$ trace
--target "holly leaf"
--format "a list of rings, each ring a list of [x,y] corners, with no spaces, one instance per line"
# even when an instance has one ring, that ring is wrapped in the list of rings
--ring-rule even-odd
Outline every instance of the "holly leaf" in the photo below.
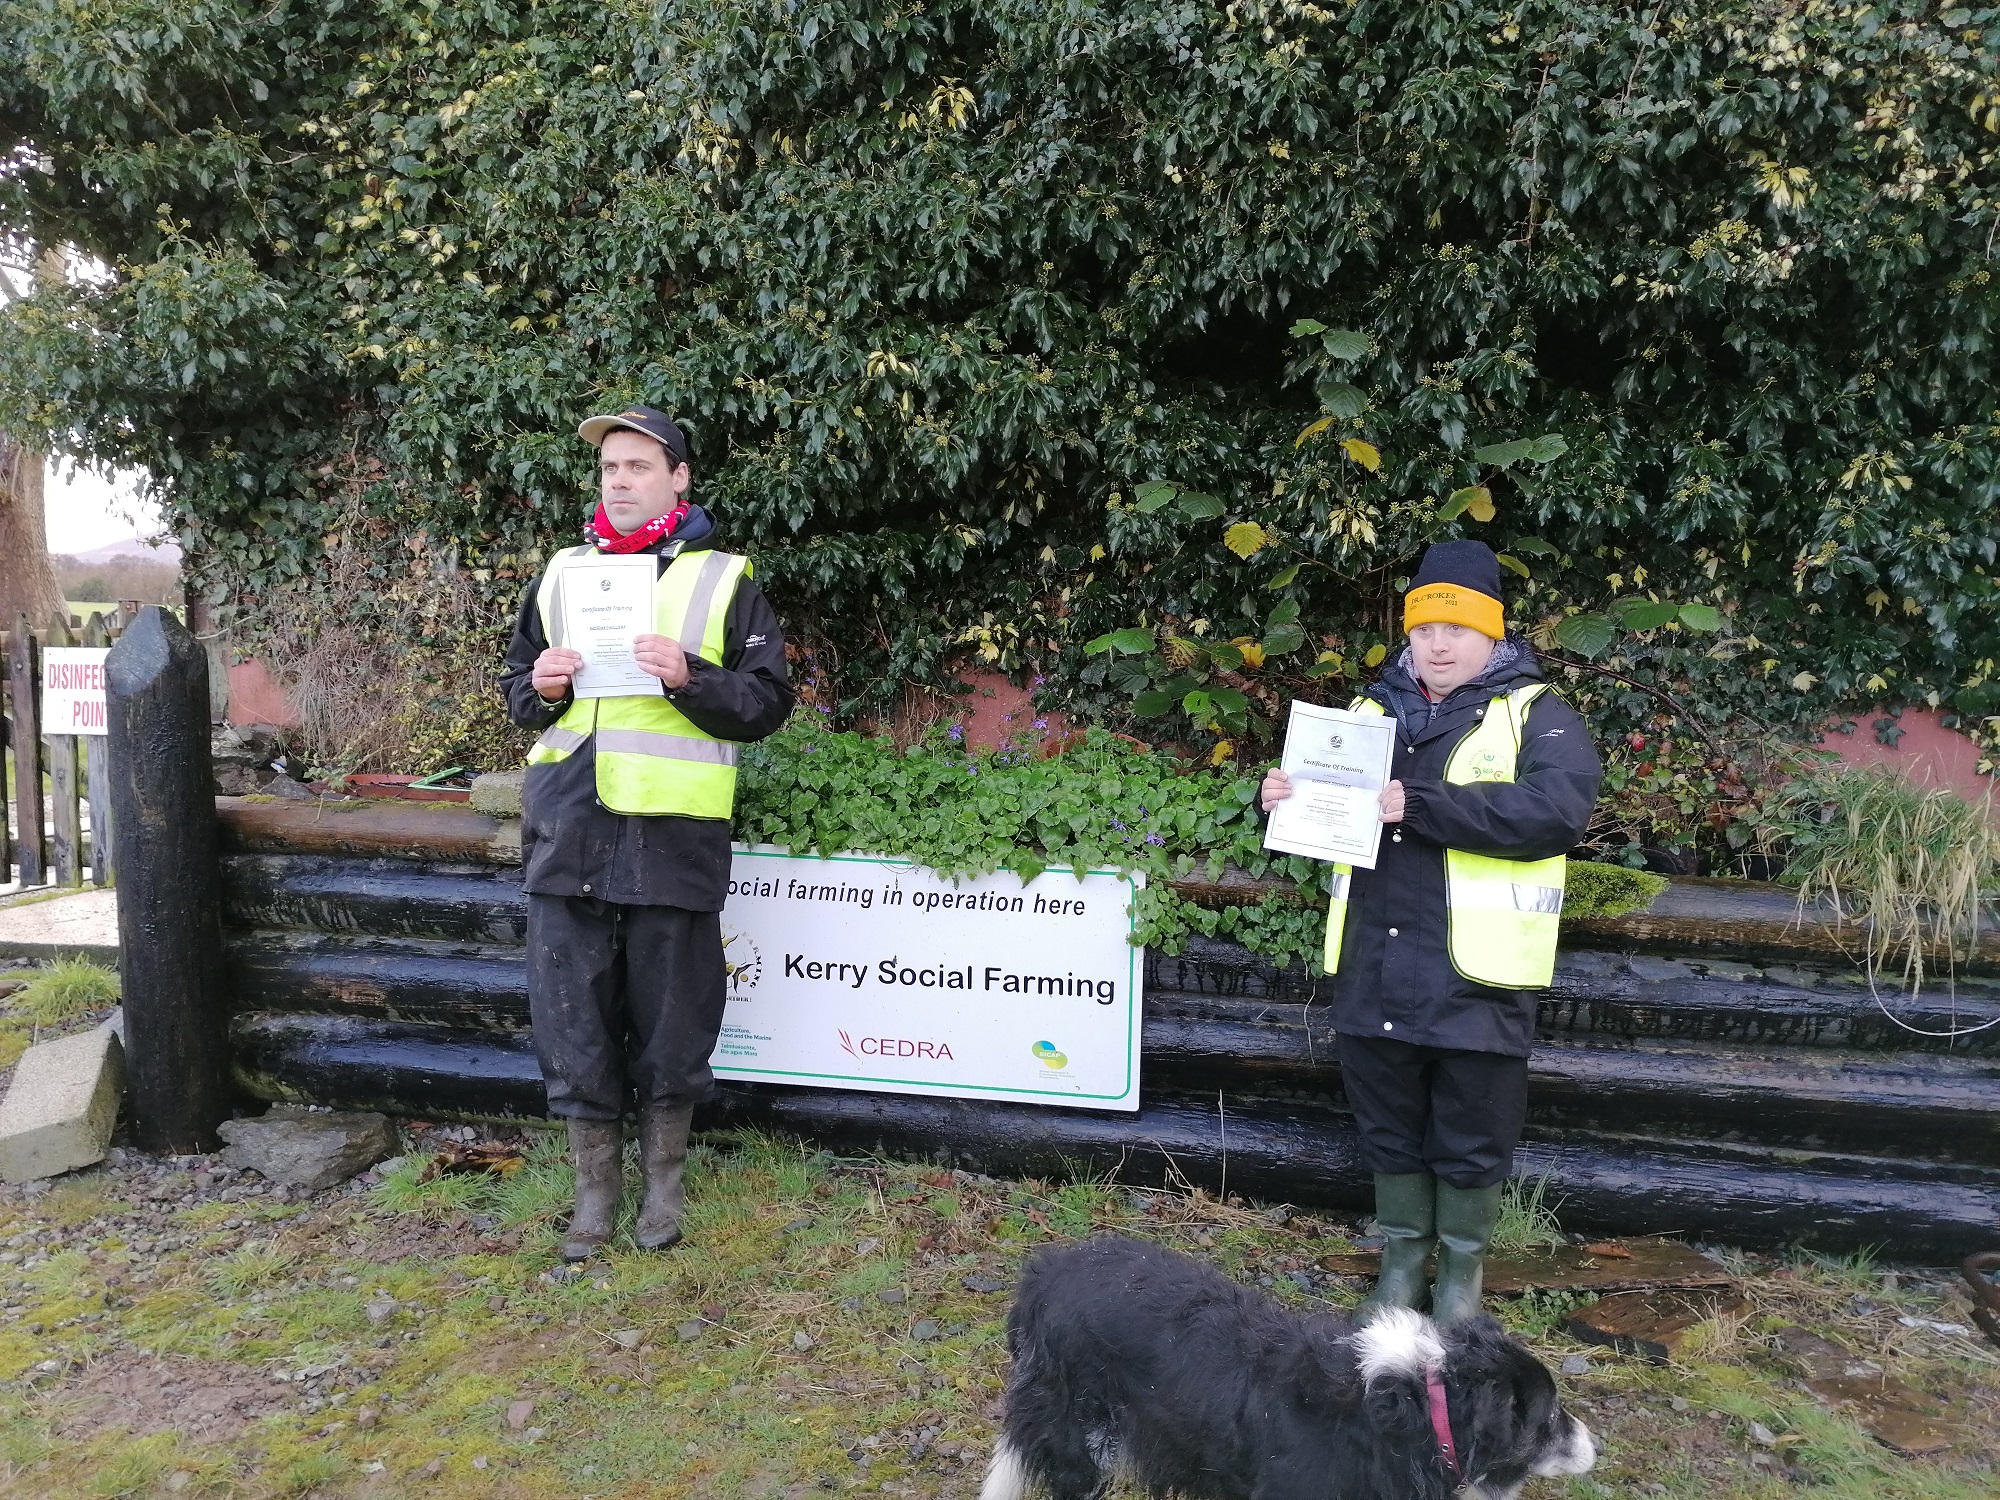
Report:
[[[1346,363],[1360,359],[1368,354],[1370,346],[1368,338],[1363,334],[1347,329],[1326,330],[1321,341],[1324,350],[1330,358]]]
[[[1360,416],[1368,409],[1368,396],[1357,387],[1349,383],[1328,379],[1320,382],[1316,389],[1323,408],[1335,418],[1350,419]]]
[[[1723,620],[1720,611],[1713,605],[1701,603],[1689,603],[1680,607],[1679,614],[1680,622],[1689,629],[1704,632],[1715,632],[1722,628]]]
[[[1172,500],[1181,488],[1176,484],[1163,481],[1151,481],[1139,485],[1135,491],[1136,507],[1141,513],[1148,514],[1156,512]]]
[[[1515,540],[1510,547],[1510,551],[1535,556],[1559,556],[1559,548],[1541,539],[1528,537]]]
[[[1564,649],[1586,658],[1594,658],[1608,648],[1616,634],[1616,626],[1607,615],[1593,613],[1572,615],[1558,623],[1553,633],[1556,643]]]
[[[1210,495],[1194,492],[1186,492],[1179,497],[1179,508],[1186,517],[1192,520],[1214,519],[1224,513],[1225,507],[1219,499]]]
[[[1366,441],[1356,438],[1349,438],[1342,441],[1341,446],[1350,458],[1372,473],[1380,471],[1381,457],[1378,449]]]
[[[1260,550],[1271,543],[1272,537],[1261,526],[1253,522],[1238,522],[1227,528],[1223,538],[1225,546],[1234,554],[1246,560]]]

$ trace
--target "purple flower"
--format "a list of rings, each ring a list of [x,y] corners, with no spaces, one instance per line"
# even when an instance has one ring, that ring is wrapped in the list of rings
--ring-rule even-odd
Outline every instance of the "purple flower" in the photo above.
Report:
[[[816,745],[809,744],[803,747],[805,753],[809,754],[816,753]]]
[[[948,731],[948,738],[955,743],[961,742],[963,738],[963,725],[954,723]]]
[[[1111,825],[1114,829],[1123,830],[1126,825],[1120,820],[1114,817],[1111,821]]]
[[[1033,727],[1038,731],[1046,731],[1048,727],[1048,721],[1046,717],[1038,718],[1033,721]]]
[[[1039,687],[1044,685],[1046,678],[1042,675],[1035,675],[1032,680],[1032,686]]]
[[[1145,842],[1150,845],[1163,845],[1165,841],[1163,837],[1157,833],[1148,833],[1145,838]]]
[[[821,705],[816,705],[816,711],[823,715],[830,715],[832,711],[828,707]]]

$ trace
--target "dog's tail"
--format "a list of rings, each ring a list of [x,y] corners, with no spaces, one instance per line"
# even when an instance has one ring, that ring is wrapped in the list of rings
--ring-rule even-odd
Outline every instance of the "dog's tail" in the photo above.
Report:
[[[1019,1453],[1006,1438],[1002,1437],[996,1444],[978,1500],[1023,1500],[1028,1487],[1028,1473]]]

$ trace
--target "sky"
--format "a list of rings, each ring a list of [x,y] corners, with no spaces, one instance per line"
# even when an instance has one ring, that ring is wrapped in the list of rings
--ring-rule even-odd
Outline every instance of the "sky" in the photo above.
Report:
[[[45,475],[45,508],[48,551],[74,555],[137,535],[148,538],[160,528],[159,510],[141,498],[137,490],[142,476],[135,470],[107,476],[52,462]]]

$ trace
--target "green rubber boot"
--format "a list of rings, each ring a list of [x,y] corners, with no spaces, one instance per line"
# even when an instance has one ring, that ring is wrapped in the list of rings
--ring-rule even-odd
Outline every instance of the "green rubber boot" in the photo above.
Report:
[[[1435,1222],[1438,1235],[1437,1272],[1431,1295],[1431,1314],[1437,1325],[1449,1326],[1477,1315],[1481,1307],[1484,1259],[1500,1216],[1504,1184],[1475,1189],[1462,1189],[1440,1180],[1436,1188]]]
[[[1423,1310],[1426,1298],[1426,1263],[1433,1248],[1437,1194],[1443,1186],[1428,1173],[1375,1175],[1376,1218],[1385,1241],[1377,1284],[1357,1310],[1363,1317],[1379,1308],[1402,1307]]]

